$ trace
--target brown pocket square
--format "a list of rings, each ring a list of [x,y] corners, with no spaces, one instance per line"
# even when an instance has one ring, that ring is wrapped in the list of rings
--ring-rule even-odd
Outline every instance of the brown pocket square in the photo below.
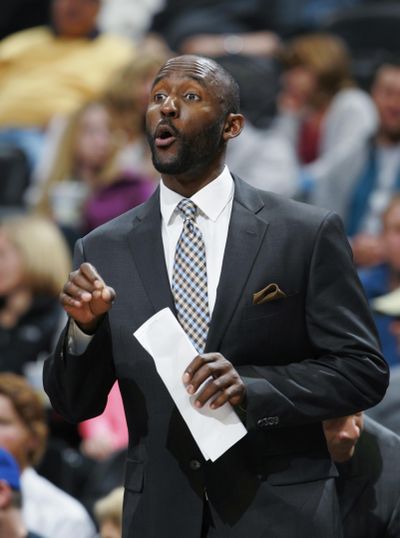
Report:
[[[287,297],[286,293],[282,291],[276,283],[271,283],[261,290],[253,294],[253,304],[261,304],[283,298]]]

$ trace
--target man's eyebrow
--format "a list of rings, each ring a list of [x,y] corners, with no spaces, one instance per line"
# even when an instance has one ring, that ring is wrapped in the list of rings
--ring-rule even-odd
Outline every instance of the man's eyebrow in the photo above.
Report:
[[[204,87],[207,85],[204,77],[192,74],[188,74],[184,77],[193,80],[197,82]],[[153,82],[152,87],[153,88],[162,80],[167,77],[166,76],[165,74],[161,74],[157,76],[156,77]]]

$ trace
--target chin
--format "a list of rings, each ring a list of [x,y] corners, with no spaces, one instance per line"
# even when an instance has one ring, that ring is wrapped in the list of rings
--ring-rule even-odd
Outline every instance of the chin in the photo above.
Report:
[[[153,164],[157,171],[160,173],[175,175],[181,174],[187,171],[187,168],[181,159],[175,158],[167,159],[163,159],[158,155],[153,155]]]

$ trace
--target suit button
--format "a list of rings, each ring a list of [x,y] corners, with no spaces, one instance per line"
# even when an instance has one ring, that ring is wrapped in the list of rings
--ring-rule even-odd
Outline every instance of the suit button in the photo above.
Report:
[[[268,419],[267,417],[263,417],[257,421],[257,426],[260,428],[264,428],[268,427]]]
[[[201,467],[201,463],[197,460],[190,460],[189,465],[190,469],[196,471],[200,469]]]

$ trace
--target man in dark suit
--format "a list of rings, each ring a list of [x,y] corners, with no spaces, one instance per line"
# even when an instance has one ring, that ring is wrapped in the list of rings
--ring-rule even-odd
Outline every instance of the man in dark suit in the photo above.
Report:
[[[328,447],[333,460],[337,463],[339,475],[336,481],[340,506],[343,522],[343,538],[396,538],[400,536],[400,438],[394,433],[363,414],[359,414],[323,422]]]
[[[322,419],[349,415],[381,400],[387,385],[387,367],[379,351],[372,319],[353,267],[350,251],[339,219],[331,213],[253,189],[238,178],[233,178],[224,164],[226,142],[240,134],[242,126],[237,85],[230,75],[211,59],[183,55],[168,61],[154,80],[147,115],[147,129],[155,166],[162,175],[160,187],[148,202],[101,227],[76,244],[75,266],[60,298],[71,319],[53,356],[45,363],[44,384],[53,405],[68,420],[79,421],[101,413],[111,387],[117,377],[126,409],[130,438],[126,471],[123,537],[186,538],[300,537],[340,538],[341,528],[334,483],[336,470],[329,456],[321,424]],[[230,401],[248,428],[247,435],[213,463],[205,461],[155,368],[154,362],[131,334],[151,316],[167,306],[175,313],[188,334],[206,318],[209,327],[205,346],[194,336],[199,354],[183,372],[175,372],[199,406],[217,408]],[[205,244],[208,285],[199,284],[193,312],[182,310],[181,297],[187,293],[176,284],[183,239],[187,241],[187,217],[180,214],[181,204],[193,206],[197,218],[189,223],[190,241],[197,237],[196,256]],[[203,278],[204,261],[195,266]],[[210,311],[205,313],[204,294]]]

